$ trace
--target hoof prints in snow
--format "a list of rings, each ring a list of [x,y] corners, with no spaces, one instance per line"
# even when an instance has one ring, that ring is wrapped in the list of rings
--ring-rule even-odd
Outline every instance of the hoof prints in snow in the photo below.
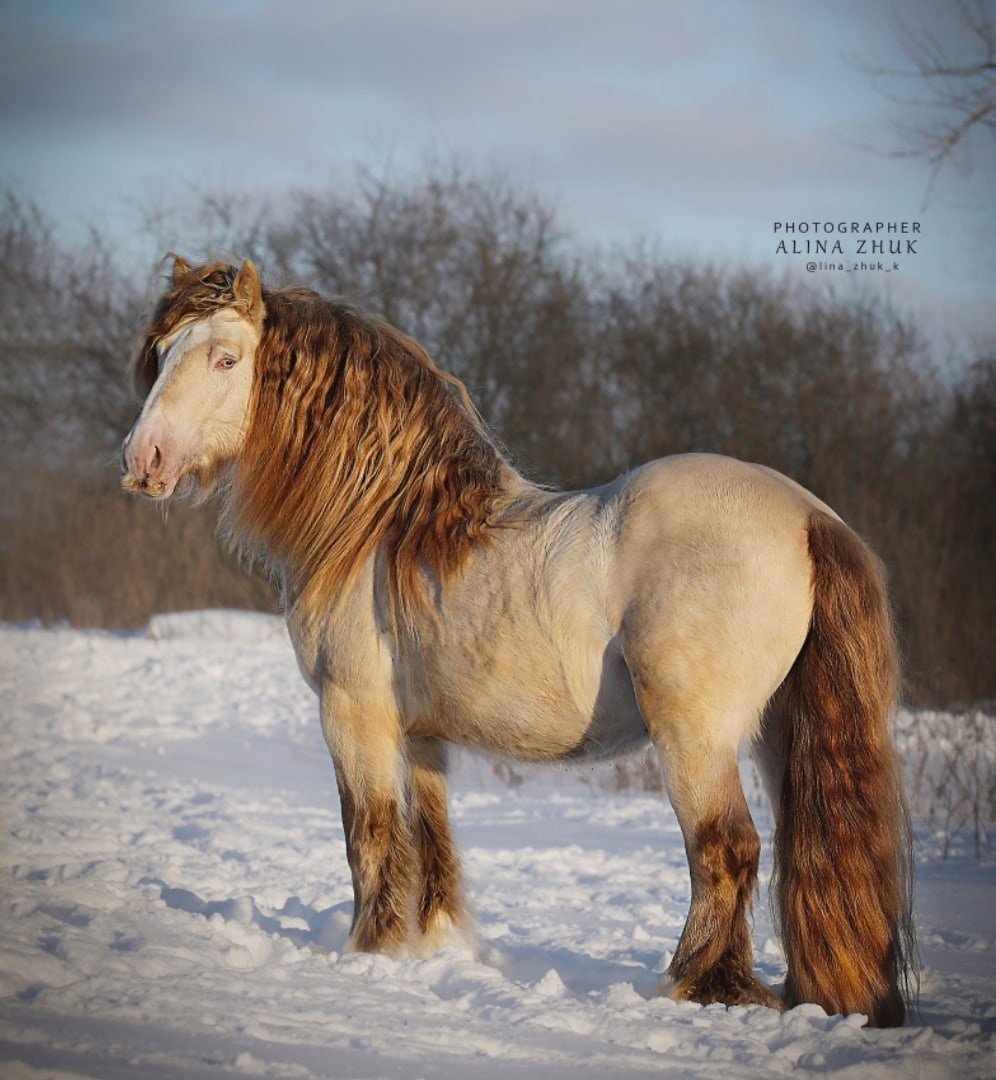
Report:
[[[256,926],[265,933],[285,938],[298,948],[313,948],[331,952],[340,952],[346,944],[352,918],[353,903],[349,901],[321,910],[317,910],[302,903],[298,897],[290,897],[278,911],[262,912],[252,897],[246,896],[220,901],[204,901],[190,890],[167,886],[163,881],[144,877],[140,883],[159,887],[163,901],[169,907],[210,918],[215,917],[245,926]]]

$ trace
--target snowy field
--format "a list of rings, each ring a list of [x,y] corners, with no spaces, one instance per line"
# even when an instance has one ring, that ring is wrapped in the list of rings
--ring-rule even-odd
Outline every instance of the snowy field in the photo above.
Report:
[[[160,618],[143,636],[0,627],[0,826],[0,1078],[112,1078],[325,1077],[567,1078],[645,1076],[983,1077],[996,1075],[996,861],[956,842],[949,860],[938,859],[936,838],[921,829],[918,847],[917,917],[923,960],[920,1018],[899,1031],[864,1031],[861,1017],[829,1017],[812,1005],[782,1015],[766,1009],[679,1004],[652,996],[682,927],[690,893],[682,843],[673,815],[661,797],[601,791],[603,773],[548,770],[511,789],[496,781],[487,762],[464,758],[453,781],[452,811],[479,931],[476,951],[449,949],[424,962],[343,953],[352,903],[335,789],[313,699],[302,683],[282,626],[264,616],[214,614]],[[778,984],[785,971],[763,892],[755,914],[756,961],[764,978]],[[771,821],[759,807],[754,815],[765,838]]]

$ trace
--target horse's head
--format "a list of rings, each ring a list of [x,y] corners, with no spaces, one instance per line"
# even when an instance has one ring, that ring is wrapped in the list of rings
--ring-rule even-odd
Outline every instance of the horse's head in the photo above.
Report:
[[[249,415],[255,354],[261,335],[264,311],[259,275],[249,260],[239,268],[220,263],[192,268],[177,256],[174,263],[172,286],[162,295],[135,364],[135,379],[146,395],[142,410],[122,447],[122,487],[160,500],[171,496],[184,481],[187,488],[209,480],[241,451]]]

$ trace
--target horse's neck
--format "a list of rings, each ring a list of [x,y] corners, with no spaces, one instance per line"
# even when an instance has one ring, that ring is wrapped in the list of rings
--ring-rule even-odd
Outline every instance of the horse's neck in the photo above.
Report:
[[[353,619],[356,605],[387,611],[390,602],[386,583],[388,579],[386,544],[382,541],[354,570],[341,589],[322,594],[313,592],[311,581],[297,578],[293,567],[274,561],[268,568],[279,586],[282,609],[290,620],[307,623]],[[491,524],[490,536],[479,545],[490,550],[508,548],[511,532],[519,532],[523,526],[536,526],[544,515],[544,507],[565,497],[560,493],[543,488],[529,481],[506,461],[502,466],[501,491]],[[425,597],[437,596],[441,583],[426,567]],[[384,614],[383,620],[389,624],[393,619]],[[470,562],[477,562],[472,552]]]
[[[503,504],[507,506],[536,501],[543,501],[553,493],[529,481],[511,465],[505,461],[502,473]]]

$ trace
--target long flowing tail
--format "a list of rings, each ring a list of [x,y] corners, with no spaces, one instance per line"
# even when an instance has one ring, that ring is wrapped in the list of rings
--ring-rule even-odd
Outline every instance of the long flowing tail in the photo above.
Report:
[[[889,725],[898,685],[898,663],[882,568],[875,556],[848,527],[818,511],[810,519],[808,541],[813,573],[814,607],[808,639],[781,691],[784,740],[784,774],[775,849],[775,892],[788,966],[785,1003],[815,1002],[831,1013],[865,1013],[871,1026],[900,1026],[905,1020],[915,946],[911,913],[911,834]]]

